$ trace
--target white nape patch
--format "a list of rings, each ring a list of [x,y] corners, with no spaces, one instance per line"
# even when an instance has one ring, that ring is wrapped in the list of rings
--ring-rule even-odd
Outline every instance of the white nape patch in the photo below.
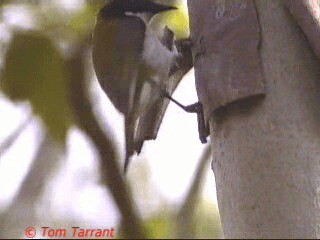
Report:
[[[144,12],[135,13],[127,11],[126,13],[125,11],[125,15],[128,16],[132,16],[137,17],[144,21],[145,24],[147,25],[152,17],[154,15],[150,13],[142,13]]]

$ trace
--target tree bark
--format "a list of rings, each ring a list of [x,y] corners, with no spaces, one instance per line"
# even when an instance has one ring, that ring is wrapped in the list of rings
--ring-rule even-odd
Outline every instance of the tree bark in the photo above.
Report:
[[[210,126],[213,152],[213,160],[212,165],[215,175],[219,207],[225,238],[315,238],[320,237],[320,96],[319,62],[308,43],[307,39],[285,6],[286,1],[276,0],[254,0],[260,27],[261,40],[259,50],[266,90],[266,97],[253,97],[233,102],[221,107],[212,114],[209,121]],[[205,19],[211,16],[202,15],[199,19]],[[200,70],[210,72],[209,68]],[[202,78],[195,81],[201,82]],[[206,4],[212,4],[211,0]]]

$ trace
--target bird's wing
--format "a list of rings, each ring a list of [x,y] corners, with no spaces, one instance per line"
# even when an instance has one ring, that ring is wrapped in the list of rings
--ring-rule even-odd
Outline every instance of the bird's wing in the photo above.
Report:
[[[144,41],[144,36],[146,28],[145,24],[141,19],[134,17],[128,17],[121,19],[115,19],[101,20],[97,22],[93,36],[93,63],[100,85],[116,108],[125,115],[132,109],[135,92],[136,83],[141,62],[141,57]]]
[[[93,63],[100,85],[111,101],[118,110],[124,114],[125,120],[126,157],[125,160],[125,170],[129,162],[129,158],[133,155],[135,143],[134,139],[137,119],[137,104],[136,99],[139,99],[139,91],[141,91],[141,80],[139,80],[139,73],[142,65],[142,55],[144,43],[144,39],[146,28],[145,23],[139,18],[131,16],[120,19],[101,19],[97,22],[93,36]]]

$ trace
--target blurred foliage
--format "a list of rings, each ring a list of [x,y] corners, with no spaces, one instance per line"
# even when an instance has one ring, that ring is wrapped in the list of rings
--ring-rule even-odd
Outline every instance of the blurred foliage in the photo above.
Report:
[[[219,212],[217,206],[211,202],[200,201],[196,210],[195,220],[190,228],[195,228],[196,232],[195,234],[196,238],[205,239],[209,238],[213,239],[218,238],[222,238],[223,236],[222,230],[220,222]],[[163,206],[159,212],[152,217],[146,220],[146,225],[149,232],[149,236],[152,238],[176,238],[177,236],[176,227],[174,223],[175,221],[175,216],[174,207]]]
[[[161,212],[160,212],[149,219],[145,222],[150,238],[174,238],[174,224],[172,224],[174,221],[174,214],[173,216],[172,208],[170,209],[162,208]]]
[[[210,202],[203,201],[199,201],[198,206],[196,210],[196,216],[195,220],[196,228],[196,234],[197,238],[222,238],[223,236],[222,227],[221,225],[219,211],[217,205],[214,204]]]
[[[81,37],[85,34],[91,32],[94,26],[95,20],[95,16],[102,4],[103,3],[99,4],[95,3],[96,4],[89,4],[71,17],[71,18],[67,25],[68,28],[79,35]]]
[[[8,47],[5,61],[5,65],[2,77],[2,88],[5,94],[13,101],[29,100],[33,107],[35,113],[40,115],[43,120],[46,124],[51,134],[58,139],[65,140],[66,132],[69,127],[71,122],[70,111],[67,96],[65,83],[66,79],[66,73],[64,67],[64,59],[62,55],[52,42],[51,40],[44,36],[39,32],[27,31],[29,32],[19,32],[15,33]]]
[[[1,7],[6,4],[9,3],[10,0],[1,0],[0,3],[0,7]]]
[[[66,86],[67,72],[65,61],[68,52],[64,51],[61,44],[72,45],[73,42],[77,41],[90,33],[94,27],[95,15],[98,10],[104,1],[96,1],[90,4],[84,5],[84,7],[72,14],[62,10],[52,2],[52,4],[44,5],[30,1],[28,5],[25,1],[21,1],[19,5],[16,1],[6,1],[6,7],[12,5],[13,7],[20,6],[25,7],[28,11],[36,20],[36,24],[32,30],[20,30],[16,27],[12,27],[11,32],[12,37],[6,48],[6,53],[4,57],[4,66],[1,72],[1,89],[12,101],[16,102],[28,100],[31,104],[35,114],[39,115],[47,127],[50,133],[58,140],[64,142],[67,131],[73,122],[70,109]]]

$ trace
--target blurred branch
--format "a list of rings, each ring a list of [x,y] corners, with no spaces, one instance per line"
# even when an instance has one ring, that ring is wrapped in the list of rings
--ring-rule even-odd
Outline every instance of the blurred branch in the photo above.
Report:
[[[30,226],[35,226],[39,223],[36,214],[36,205],[41,197],[50,175],[58,164],[58,160],[61,153],[61,145],[57,144],[47,132],[45,135],[42,139],[35,158],[30,167],[30,169],[21,186],[11,204],[1,216],[0,223],[0,238],[20,238],[25,233],[25,229]]]
[[[32,115],[30,114],[24,121],[20,123],[20,124],[5,140],[1,143],[0,144],[0,156],[4,154],[13,144],[23,131],[28,125],[31,121],[32,119]]]
[[[68,61],[68,70],[70,71],[69,84],[69,92],[71,99],[70,99],[76,119],[76,121],[81,128],[93,142],[100,156],[101,170],[104,183],[109,189],[120,212],[122,217],[123,228],[125,236],[129,238],[145,238],[144,229],[142,224],[135,210],[133,201],[127,185],[122,177],[120,169],[116,161],[116,155],[112,141],[109,136],[104,134],[97,121],[92,110],[91,104],[88,96],[85,78],[85,53],[87,48],[85,44],[83,44],[76,47]]]
[[[210,159],[211,154],[211,147],[209,143],[205,149],[201,157],[194,176],[193,182],[179,211],[177,215],[177,238],[195,238],[195,229],[196,225],[194,221],[195,211],[200,195],[202,188],[207,167]]]

